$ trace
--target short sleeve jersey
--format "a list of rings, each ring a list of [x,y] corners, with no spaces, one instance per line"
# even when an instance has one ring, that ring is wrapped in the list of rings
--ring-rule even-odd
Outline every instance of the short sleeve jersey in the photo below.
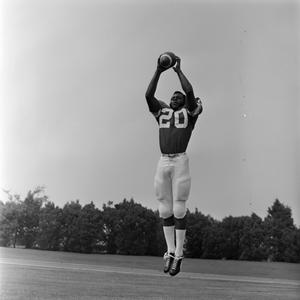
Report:
[[[180,110],[174,110],[164,102],[159,101],[161,108],[157,114],[154,114],[159,126],[159,141],[160,149],[163,154],[169,154],[182,153],[186,151],[190,138],[196,122],[199,115],[202,111],[202,106],[199,102],[197,107],[194,112],[189,112],[185,105]]]

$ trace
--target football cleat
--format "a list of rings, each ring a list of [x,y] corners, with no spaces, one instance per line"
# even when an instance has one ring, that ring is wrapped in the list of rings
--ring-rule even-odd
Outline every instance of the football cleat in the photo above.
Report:
[[[172,266],[171,267],[169,271],[169,273],[172,277],[173,276],[177,275],[180,271],[181,264],[183,259],[183,256],[179,256],[181,257],[175,257],[173,260]]]
[[[168,273],[173,263],[175,256],[175,254],[173,253],[168,253],[167,251],[164,255],[164,263],[165,261],[164,268],[164,273]]]

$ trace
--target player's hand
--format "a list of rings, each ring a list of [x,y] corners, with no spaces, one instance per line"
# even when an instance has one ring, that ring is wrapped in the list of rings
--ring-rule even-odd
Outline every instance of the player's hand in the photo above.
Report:
[[[161,73],[167,70],[167,69],[161,66],[159,62],[159,58],[158,57],[157,64],[157,70]]]
[[[177,73],[179,73],[181,70],[181,61],[180,57],[176,56],[176,64],[174,68],[173,66],[173,70]]]
[[[202,107],[202,102],[200,98],[201,97],[197,97],[196,96],[195,101],[199,107],[201,105]]]

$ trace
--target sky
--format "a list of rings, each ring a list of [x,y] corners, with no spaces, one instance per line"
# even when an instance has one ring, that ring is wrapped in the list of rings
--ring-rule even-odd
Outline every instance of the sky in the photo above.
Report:
[[[29,1],[5,0],[1,2],[1,35],[0,188],[25,197],[28,191],[43,185],[50,201],[61,207],[66,203],[79,199],[82,206],[93,201],[98,208],[109,201],[117,203],[130,198],[148,208],[157,209],[157,202],[154,195],[153,179],[160,154],[157,123],[148,110],[144,95],[155,70],[158,56],[165,51],[172,51],[181,58],[182,70],[194,87],[194,93],[202,99],[204,110],[197,122],[187,150],[190,160],[192,187],[187,206],[192,211],[196,209],[219,220],[227,216],[238,216],[256,214],[263,218],[276,198],[292,209],[294,221],[300,226],[300,109],[299,105],[300,85],[300,2],[295,0],[281,1],[171,1],[61,0]],[[173,91],[181,89],[177,74],[171,69],[162,74],[155,97],[168,103]],[[1,190],[0,199],[6,201],[6,194]]]

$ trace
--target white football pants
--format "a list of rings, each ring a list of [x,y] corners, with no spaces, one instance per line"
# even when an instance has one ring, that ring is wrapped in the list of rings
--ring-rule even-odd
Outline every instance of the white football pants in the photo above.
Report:
[[[160,217],[165,219],[173,215],[177,218],[180,219],[184,217],[186,213],[186,209],[185,202],[188,198],[190,190],[191,184],[191,179],[189,169],[189,159],[186,153],[182,153],[174,157],[170,156],[166,156],[162,155],[158,163],[155,177],[154,182],[155,193],[158,201],[159,201],[159,209]]]

